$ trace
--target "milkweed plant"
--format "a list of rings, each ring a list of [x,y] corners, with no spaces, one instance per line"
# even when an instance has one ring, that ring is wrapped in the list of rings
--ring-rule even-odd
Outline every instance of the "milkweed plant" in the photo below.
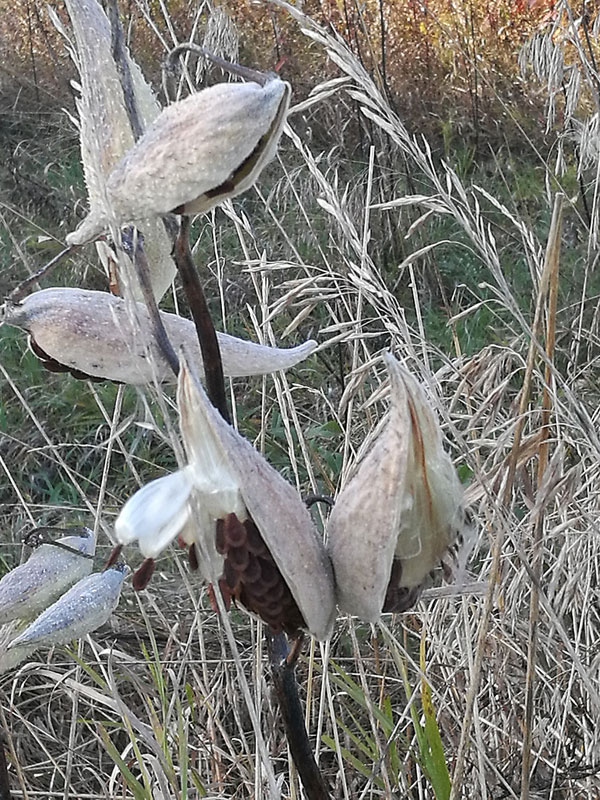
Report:
[[[313,339],[286,349],[216,332],[189,267],[189,217],[207,212],[260,182],[262,169],[274,158],[289,112],[292,87],[275,74],[265,74],[216,61],[241,79],[216,83],[161,107],[124,45],[119,63],[115,62],[111,24],[97,0],[65,0],[73,29],[67,44],[79,71],[78,124],[89,211],[79,226],[66,236],[67,250],[93,246],[106,272],[107,292],[84,287],[18,288],[4,303],[2,321],[25,332],[32,351],[47,369],[95,381],[113,381],[159,391],[175,385],[180,437],[179,469],[132,492],[113,525],[113,554],[103,568],[95,559],[97,533],[84,529],[41,542],[25,562],[0,579],[0,622],[14,625],[0,652],[0,672],[13,668],[37,650],[70,643],[108,622],[122,591],[143,590],[150,582],[156,558],[175,541],[188,549],[190,565],[204,580],[216,614],[236,607],[260,620],[270,638],[273,670],[293,669],[303,635],[327,642],[341,612],[374,623],[385,613],[410,610],[436,573],[462,543],[466,523],[461,486],[425,388],[390,351],[380,354],[389,379],[389,413],[338,486],[322,533],[301,495],[230,422],[222,379],[267,374],[302,363],[319,345]],[[328,797],[324,779],[309,765],[286,722],[291,751],[308,797]],[[157,309],[168,286],[183,279],[194,321]],[[132,545],[139,547],[144,560],[131,577],[123,559]],[[171,77],[180,52],[171,56],[168,71]],[[281,690],[280,703],[294,702]]]

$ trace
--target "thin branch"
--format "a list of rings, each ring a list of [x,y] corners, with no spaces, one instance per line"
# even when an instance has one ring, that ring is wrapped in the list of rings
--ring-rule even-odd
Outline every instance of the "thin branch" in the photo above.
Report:
[[[202,56],[226,72],[256,83],[263,86],[273,77],[270,73],[265,73],[224,60],[199,45],[192,43],[183,43],[172,49],[166,57],[163,67],[163,89],[168,103],[175,94],[175,77],[177,73],[177,60],[182,53],[192,52]]]
[[[79,248],[79,245],[72,245],[62,250],[46,264],[18,285],[10,294],[8,299],[13,302],[20,302],[29,289],[56,266],[61,260]]]
[[[179,374],[179,360],[168,337],[156,300],[150,278],[150,271],[141,235],[136,229],[132,229],[131,256],[135,269],[146,307],[150,316],[156,341],[164,357],[176,376]]]

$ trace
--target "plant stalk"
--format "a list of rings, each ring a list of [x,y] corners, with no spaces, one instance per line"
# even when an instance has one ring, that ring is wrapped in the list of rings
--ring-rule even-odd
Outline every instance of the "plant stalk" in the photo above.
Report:
[[[267,646],[274,685],[280,708],[291,755],[303,785],[304,791],[308,800],[329,800],[330,794],[315,760],[304,722],[304,715],[298,692],[298,687],[295,674],[295,667],[303,645],[304,635],[300,634],[293,642],[290,649],[285,634],[267,633]]]
[[[208,398],[226,421],[231,422],[227,404],[223,368],[218,341],[203,289],[194,264],[189,243],[190,218],[182,215],[179,233],[176,238],[174,250],[175,261],[189,305],[199,340],[203,362]]]
[[[295,675],[295,665],[302,646],[302,635],[294,640],[291,649],[284,633],[275,634],[267,633],[267,643],[274,683],[290,751],[308,800],[329,800],[330,795],[315,760],[304,722],[304,717]],[[219,345],[202,286],[195,268],[189,244],[190,217],[182,216],[174,251],[175,259],[196,328],[201,349],[208,397],[226,421],[230,422],[226,399],[225,384]]]
[[[141,241],[141,236],[136,229],[132,229],[132,249],[131,258],[134,265],[146,307],[150,316],[156,340],[162,353],[176,376],[179,374],[179,360],[168,337],[154,294],[150,278],[150,272],[146,254]]]

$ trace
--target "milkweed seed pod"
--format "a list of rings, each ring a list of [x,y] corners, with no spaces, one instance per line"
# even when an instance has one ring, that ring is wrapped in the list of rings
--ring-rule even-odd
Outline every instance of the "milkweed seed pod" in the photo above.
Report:
[[[443,448],[439,425],[422,389],[412,376],[389,354],[384,358],[390,377],[390,410],[387,422],[339,495],[327,523],[328,549],[335,576],[338,604],[342,610],[371,622],[377,620],[382,612],[406,610],[415,603],[430,572],[439,565],[444,555],[461,534],[464,523],[462,490],[451,460]]]
[[[35,651],[36,647],[22,647],[9,650],[8,646],[13,639],[15,639],[19,632],[23,627],[21,622],[14,620],[4,625],[0,626],[0,675],[1,675],[13,669],[31,656]]]
[[[89,201],[91,218],[107,217],[107,179],[110,172],[135,142],[127,112],[118,71],[113,57],[111,28],[108,18],[97,0],[65,0],[74,33],[74,46],[68,48],[79,72],[79,95],[76,100],[82,162]],[[171,242],[160,219],[141,221],[139,226],[150,271],[150,279],[156,299],[160,299],[171,284],[177,270],[171,255]],[[126,52],[126,57],[132,79],[133,99],[144,130],[160,114],[160,105],[138,66]],[[68,36],[56,14],[52,14],[54,23],[68,42]],[[135,299],[142,300],[136,281],[130,281]],[[98,242],[98,255],[105,266],[105,251]]]
[[[92,574],[82,579],[34,620],[25,630],[9,643],[8,650],[24,646],[38,648],[68,643],[95,630],[108,621],[119,602],[123,582],[128,573],[128,568],[123,564],[118,564],[102,572]]]
[[[107,379],[128,384],[140,385],[152,382],[154,373],[159,381],[174,381],[174,376],[154,338],[153,329],[148,312],[142,303],[130,303],[109,293],[69,288],[49,288],[27,296],[21,303],[6,305],[3,322],[29,332],[31,349],[51,371],[70,371],[77,378]],[[217,333],[225,376],[236,377],[265,374],[281,369],[286,369],[308,357],[317,346],[312,339],[294,348],[282,349],[253,343],[222,333]],[[162,311],[161,317],[170,340],[176,350],[182,347],[202,375],[203,363],[194,322]]]
[[[72,585],[91,572],[92,560],[58,547],[52,544],[46,543],[35,549],[26,562],[7,573],[0,581],[0,624],[16,619],[32,618],[52,603]],[[95,551],[95,538],[93,532],[86,528],[82,528],[82,534],[62,537],[58,542],[72,548],[85,555],[93,555]]]
[[[107,194],[112,214],[118,224],[141,220],[168,213],[193,214],[207,211],[227,199],[242,193],[253,184],[266,164],[274,157],[286,116],[291,93],[290,85],[274,77],[263,85],[256,83],[221,83],[205,89],[167,107],[111,172],[107,184]],[[67,236],[67,244],[81,244],[96,238],[107,226],[111,219],[100,209],[93,209],[77,230]]]
[[[175,496],[170,515],[165,512],[154,517],[147,511],[149,496],[138,493],[128,501],[115,525],[117,539],[125,545],[137,539],[145,556],[152,558],[179,534],[187,543],[195,542],[200,556],[199,566],[208,581],[216,576],[226,602],[232,599],[260,617],[276,632],[283,630],[293,635],[301,627],[322,640],[329,635],[335,618],[335,606],[331,567],[320,537],[297,491],[280,476],[255,449],[226,422],[213,407],[183,359],[177,389],[182,434],[189,462],[188,466],[179,472],[149,484],[158,510],[168,497]]]

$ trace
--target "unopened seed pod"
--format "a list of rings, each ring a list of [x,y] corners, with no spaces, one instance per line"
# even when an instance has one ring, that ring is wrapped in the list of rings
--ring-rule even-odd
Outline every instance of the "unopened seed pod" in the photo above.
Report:
[[[92,560],[83,555],[93,555],[95,551],[95,537],[91,530],[83,527],[81,535],[66,536],[56,541],[79,552],[73,553],[49,543],[43,544],[36,548],[25,563],[8,572],[0,581],[0,625],[15,619],[32,618],[52,603],[72,585],[91,572]]]
[[[158,381],[175,381],[174,376],[154,338],[153,329],[148,312],[143,304],[130,303],[109,293],[69,288],[51,288],[36,292],[17,304],[6,304],[4,322],[25,330],[30,334],[31,348],[51,371],[70,371],[77,377],[104,379],[136,385],[151,383],[155,374]],[[294,348],[284,349],[260,345],[222,333],[217,333],[225,376],[236,377],[265,374],[292,366],[307,357],[316,348],[316,342],[310,340]],[[203,375],[203,362],[194,322],[162,311],[161,317],[170,340],[176,350],[182,348]]]
[[[286,116],[291,92],[290,85],[274,77],[263,85],[256,83],[221,83],[205,89],[167,107],[110,173],[107,183],[107,195],[113,217],[118,224],[146,219],[171,212],[187,214],[205,212],[225,200],[243,192],[255,182],[263,168],[274,157]],[[77,229],[66,237],[69,245],[82,244],[98,236],[112,221],[98,208],[93,210]]]
[[[21,633],[9,643],[8,650],[23,646],[39,648],[68,643],[95,630],[106,622],[117,607],[123,582],[129,570],[124,564],[118,564],[102,572],[91,574],[77,583],[41,614]]]
[[[22,647],[9,650],[8,646],[13,639],[15,639],[19,632],[24,627],[18,620],[14,620],[0,627],[0,675],[16,667],[31,656],[35,651],[35,647]]]
[[[384,358],[390,377],[390,410],[387,422],[339,495],[327,523],[328,550],[334,570],[338,603],[342,610],[368,621],[375,621],[384,611],[403,611],[415,603],[426,579],[461,533],[464,523],[462,490],[452,462],[443,447],[439,425],[422,389],[412,376],[389,354]]]

